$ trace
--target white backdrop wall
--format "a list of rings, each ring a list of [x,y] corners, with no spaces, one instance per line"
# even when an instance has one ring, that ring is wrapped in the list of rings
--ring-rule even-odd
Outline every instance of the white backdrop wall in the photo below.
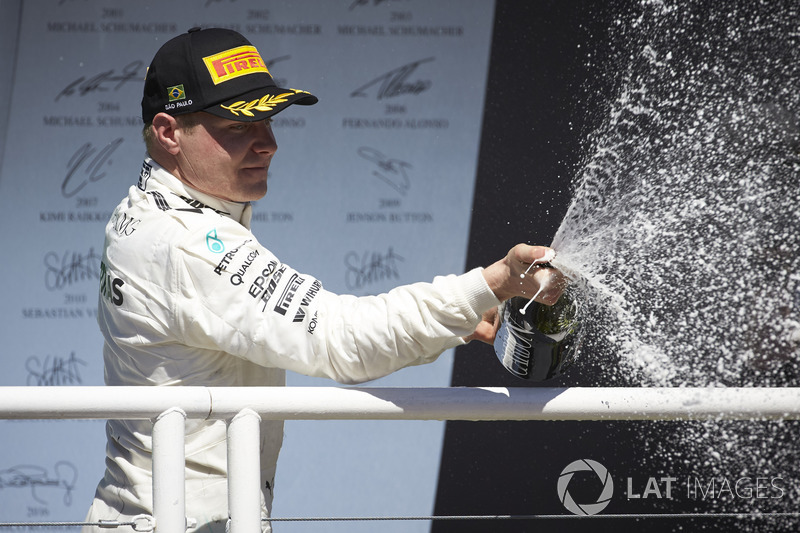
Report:
[[[315,107],[293,107],[276,117],[274,127],[280,148],[271,167],[269,195],[254,208],[253,232],[285,262],[319,277],[330,290],[362,295],[464,269],[494,10],[493,0],[178,0],[174,1],[4,0],[0,2],[0,91],[0,143],[0,224],[6,260],[3,265],[0,385],[102,385],[101,339],[95,320],[103,229],[113,207],[137,178],[143,154],[139,101],[146,66],[161,43],[193,26],[223,26],[241,31],[257,46],[279,85],[307,89],[321,99]],[[432,513],[444,425],[437,422],[288,422],[276,483],[275,516],[418,515]],[[105,436],[102,422],[16,422],[0,421],[0,521],[82,520],[103,470]],[[448,386],[453,358],[450,352],[431,365],[405,370],[370,385]],[[276,524],[275,531],[373,531],[370,523]],[[381,531],[428,531],[426,522],[381,523]],[[325,380],[289,375],[289,385],[333,385]]]

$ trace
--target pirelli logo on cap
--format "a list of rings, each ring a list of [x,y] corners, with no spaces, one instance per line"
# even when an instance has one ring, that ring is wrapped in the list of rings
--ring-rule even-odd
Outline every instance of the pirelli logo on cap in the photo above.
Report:
[[[215,85],[245,75],[260,72],[269,73],[265,63],[254,46],[241,46],[210,56],[202,58],[210,74]]]

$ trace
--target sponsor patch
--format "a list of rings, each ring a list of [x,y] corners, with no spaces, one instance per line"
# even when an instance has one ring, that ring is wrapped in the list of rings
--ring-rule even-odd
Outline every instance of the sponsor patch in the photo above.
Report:
[[[151,175],[152,170],[152,166],[145,161],[142,166],[140,172],[139,179],[137,185],[140,190],[146,190],[147,182]]]
[[[226,250],[224,244],[217,236],[217,232],[216,228],[209,231],[206,235],[206,243],[209,250],[213,253],[222,253]]]
[[[108,300],[116,306],[122,306],[124,299],[122,291],[122,286],[126,283],[120,278],[116,277],[111,274],[103,261],[100,262],[100,292],[103,297]]]
[[[243,243],[227,252],[222,259],[214,269],[214,271],[216,274],[221,276],[226,271],[232,260],[238,252],[245,244],[249,243],[253,239],[246,239]],[[255,255],[259,255],[257,251],[255,251]],[[237,285],[240,283],[234,283]]]
[[[302,298],[300,306],[297,311],[293,320],[293,322],[302,322],[306,316],[305,308],[309,306],[311,302],[322,288],[322,283],[315,279],[304,297]]]
[[[250,288],[249,293],[253,298],[257,298],[263,305],[262,312],[265,312],[269,301],[282,277],[287,268],[286,265],[281,265],[276,271],[277,262],[271,262],[267,269],[263,271],[261,276],[257,277]],[[266,288],[263,284],[269,279]]]
[[[167,211],[171,209],[171,207],[164,197],[160,192],[156,191],[149,191],[148,194],[153,198],[155,202],[157,207],[162,211]]]
[[[201,213],[200,209],[210,209],[221,215],[230,215],[230,213],[216,209],[212,207],[208,206],[197,200],[181,195],[176,195],[184,201],[191,206],[191,209],[179,209],[177,210],[190,212]]]
[[[215,85],[231,80],[244,75],[262,72],[269,74],[268,70],[265,63],[254,46],[241,46],[218,53],[211,56],[204,57],[203,60]]]
[[[294,272],[289,278],[287,283],[274,308],[274,312],[285,316],[299,288],[305,280]]]
[[[171,102],[185,99],[186,96],[183,84],[167,88],[168,97],[168,101]]]

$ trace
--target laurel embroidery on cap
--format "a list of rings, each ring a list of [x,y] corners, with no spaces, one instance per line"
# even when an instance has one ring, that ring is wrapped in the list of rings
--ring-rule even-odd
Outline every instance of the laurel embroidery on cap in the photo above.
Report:
[[[300,93],[305,93],[306,91],[292,89],[293,93],[285,93],[277,95],[266,95],[259,99],[248,102],[242,101],[235,102],[229,106],[221,105],[220,107],[229,110],[234,116],[239,116],[239,112],[247,116],[251,117],[255,116],[252,110],[263,112],[271,111],[277,104],[285,103],[287,101],[286,97]]]

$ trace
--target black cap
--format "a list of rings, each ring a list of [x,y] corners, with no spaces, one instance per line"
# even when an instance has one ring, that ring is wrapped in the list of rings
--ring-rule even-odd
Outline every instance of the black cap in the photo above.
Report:
[[[292,104],[311,105],[318,101],[316,97],[305,91],[277,87],[258,51],[245,37],[235,31],[219,28],[193,29],[168,41],[158,50],[147,72],[142,103],[142,119],[148,124],[158,112],[174,115],[203,111],[228,119],[248,122],[266,119]]]

